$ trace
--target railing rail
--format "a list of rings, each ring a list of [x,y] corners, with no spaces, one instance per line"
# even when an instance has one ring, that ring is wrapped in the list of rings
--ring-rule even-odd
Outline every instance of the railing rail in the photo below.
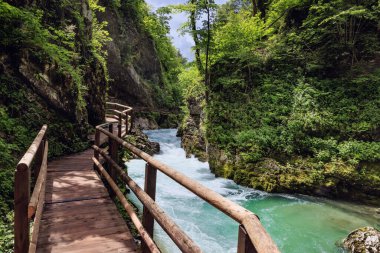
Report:
[[[108,164],[109,173],[113,174],[112,178],[115,182],[118,177],[133,191],[143,204],[143,217],[142,223],[150,236],[153,237],[153,226],[155,219],[183,252],[201,252],[200,248],[176,225],[172,223],[170,218],[163,212],[155,202],[156,172],[158,170],[171,178],[178,183],[183,186],[239,223],[239,229],[237,253],[252,253],[256,252],[261,253],[278,253],[279,251],[272,239],[262,225],[259,219],[255,214],[222,196],[161,162],[115,135],[112,130],[112,123],[109,123],[109,130],[104,129],[108,124],[100,125],[96,127],[96,135],[94,149],[94,153],[95,165],[99,159],[100,154]],[[144,192],[123,170],[115,159],[119,147],[125,148],[148,163],[146,167]],[[110,143],[109,154],[108,156],[104,150],[100,148],[100,134],[107,136]],[[150,252],[144,242],[142,245],[142,253]],[[173,228],[178,229],[178,233],[172,234]],[[169,223],[163,223],[164,219],[170,221]],[[163,217],[158,216],[162,213]]]
[[[111,164],[113,169],[116,169],[118,175],[124,183],[126,183],[128,186],[135,194],[144,205],[143,223],[144,227],[148,233],[150,238],[153,237],[153,223],[154,219],[159,223],[169,236],[183,252],[201,252],[200,248],[193,242],[191,238],[187,236],[163,210],[158,206],[154,200],[154,196],[148,193],[147,189],[147,185],[145,185],[145,191],[140,188],[124,171],[116,162],[102,150],[96,146],[92,147],[103,156],[109,164]],[[152,252],[147,250],[148,242],[143,237],[144,243],[142,246],[142,252]],[[99,161],[94,157],[95,165]],[[145,213],[149,209],[149,216]],[[150,170],[149,166],[147,166],[146,170]],[[97,165],[100,170],[102,168]],[[149,222],[146,222],[148,218]]]
[[[123,125],[125,126],[125,130],[124,135],[129,133],[131,130],[133,126],[133,108],[128,106],[117,103],[110,102],[106,102],[106,117],[112,118],[118,121],[118,135],[119,137],[123,137],[122,130]]]
[[[15,253],[35,252],[38,237],[39,227],[44,202],[46,181],[48,148],[48,143],[45,138],[46,135],[47,125],[44,125],[41,129],[31,145],[18,164],[16,168],[15,177],[14,200],[15,211],[14,226],[14,249]],[[31,186],[30,184],[32,171],[36,182],[32,195],[30,193]],[[33,231],[30,240],[29,223],[34,216]],[[33,160],[34,162],[32,167]]]

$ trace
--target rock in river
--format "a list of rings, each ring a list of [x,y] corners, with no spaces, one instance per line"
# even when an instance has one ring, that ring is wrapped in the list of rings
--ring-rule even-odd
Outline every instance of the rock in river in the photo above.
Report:
[[[348,235],[347,238],[344,239],[343,244],[343,248],[353,253],[379,253],[380,251],[380,231],[372,227],[364,227],[355,230]]]

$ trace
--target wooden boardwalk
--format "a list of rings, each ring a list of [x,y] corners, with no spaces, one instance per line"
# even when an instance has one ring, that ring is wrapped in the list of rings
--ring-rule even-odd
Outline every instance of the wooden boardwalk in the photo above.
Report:
[[[48,162],[49,141],[46,135],[47,125],[43,126],[26,152],[17,165],[15,173],[14,200],[15,207],[14,230],[14,253],[57,252],[106,252],[129,253],[133,252],[154,253],[161,253],[153,239],[153,231],[155,220],[183,253],[202,253],[201,249],[162,209],[155,201],[157,170],[169,177],[239,223],[237,253],[279,253],[278,248],[262,226],[259,219],[255,214],[231,201],[152,157],[121,138],[127,133],[131,133],[133,118],[132,107],[107,102],[107,105],[117,107],[108,109],[112,117],[106,119],[107,123],[96,126],[95,133],[91,138],[94,142],[93,148],[95,152],[89,150]],[[118,165],[118,153],[120,149],[128,150],[146,162],[144,190]],[[141,247],[138,248],[131,233],[110,197],[102,181],[94,170],[95,165],[97,169],[119,200],[135,226],[141,238]],[[133,208],[115,182],[117,180],[123,181],[142,203],[144,208],[141,220]],[[107,163],[107,171],[101,164],[101,159]],[[31,171],[34,177],[31,181]]]
[[[110,198],[105,187],[93,169],[93,163],[91,159],[93,155],[92,149],[87,151],[69,156],[64,157],[49,163],[47,175],[45,199],[45,207],[42,216],[36,252],[137,252],[137,247],[133,238],[129,230],[113,202]]]

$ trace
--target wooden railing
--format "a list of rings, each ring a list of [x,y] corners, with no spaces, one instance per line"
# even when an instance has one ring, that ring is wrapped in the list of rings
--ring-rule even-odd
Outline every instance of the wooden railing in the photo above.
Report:
[[[16,169],[15,176],[14,201],[15,214],[14,221],[14,245],[15,253],[35,252],[39,230],[39,226],[42,214],[44,203],[46,182],[47,168],[48,142],[45,138],[47,127],[47,125],[44,125],[25,154],[19,162]],[[31,185],[30,182],[34,181],[35,183],[33,192],[30,196]],[[30,238],[30,221],[33,219],[32,233]]]
[[[94,151],[94,165],[103,176],[110,186],[110,190],[112,190],[123,204],[141,236],[143,240],[142,245],[142,252],[160,252],[153,240],[153,234],[154,220],[160,225],[182,252],[202,252],[199,246],[178,227],[172,219],[159,207],[155,201],[157,169],[163,173],[239,223],[239,229],[237,247],[237,253],[279,253],[278,248],[263,227],[258,217],[250,211],[229,200],[163,163],[159,161],[120,138],[113,133],[113,123],[107,123],[96,127]],[[118,150],[121,146],[146,161],[144,190],[141,189],[128,175],[118,163]],[[143,205],[143,214],[141,223],[137,217],[132,208],[125,198],[116,184],[119,179],[124,183],[132,190]],[[107,153],[105,148],[101,148],[100,138],[101,134],[107,136],[109,148]],[[102,156],[107,165],[105,170],[100,161],[100,155]]]
[[[133,126],[133,120],[132,115],[133,117],[133,111],[131,107],[124,105],[116,103],[110,102],[106,102],[106,117],[112,118],[118,121],[118,136],[121,137],[123,124],[125,127],[125,132],[123,133],[127,134],[129,133]]]

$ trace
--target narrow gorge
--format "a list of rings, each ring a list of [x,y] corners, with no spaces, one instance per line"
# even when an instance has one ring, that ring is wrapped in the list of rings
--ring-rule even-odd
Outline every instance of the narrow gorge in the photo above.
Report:
[[[94,144],[101,148],[98,125],[107,123],[110,133],[125,132],[124,141],[151,155],[228,199],[259,215],[262,224],[282,252],[380,252],[380,6],[377,0],[352,1],[348,0],[319,1],[315,0],[175,0],[166,1],[146,0],[0,0],[0,215],[0,252],[13,252],[15,212],[15,168],[43,125],[47,124],[48,163],[87,152]],[[159,173],[157,184],[157,202],[199,245],[204,252],[237,252],[238,224],[215,214],[207,203],[201,202],[184,189],[179,189]],[[136,153],[120,149],[114,154],[121,166],[143,186],[144,168]],[[176,248],[155,224],[155,236],[162,252],[176,252]],[[142,205],[121,182],[115,181],[142,216]],[[113,199],[139,244],[142,240],[119,202]],[[32,186],[37,182],[36,174],[33,170],[29,175]],[[114,150],[112,139],[108,138],[111,154]],[[110,108],[110,102],[118,105]]]

